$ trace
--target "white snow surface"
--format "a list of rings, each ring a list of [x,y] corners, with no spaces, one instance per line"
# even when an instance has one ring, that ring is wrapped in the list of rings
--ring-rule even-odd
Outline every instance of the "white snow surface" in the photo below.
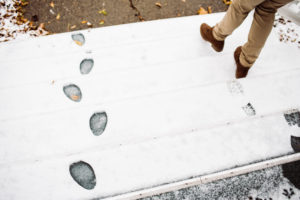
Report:
[[[233,53],[236,47],[246,42],[252,15],[227,40],[223,53],[217,53],[212,50],[209,44],[202,40],[199,33],[199,25],[204,22],[213,25],[223,17],[224,13],[154,21],[81,31],[86,40],[84,46],[77,46],[70,36],[79,32],[60,34],[22,41],[7,42],[0,45],[0,149],[0,189],[0,199],[85,199],[106,197],[186,179],[293,153],[290,143],[290,135],[299,130],[288,125],[283,115],[288,110],[300,108],[300,69],[299,48],[289,43],[281,43],[278,39],[275,31],[272,32],[260,57],[246,79],[234,80],[235,67]],[[98,185],[92,190],[86,190],[78,185],[72,178],[69,172],[69,165],[80,160],[87,162],[94,168]],[[108,117],[108,123],[103,135],[93,136],[89,126],[89,120],[94,112],[105,111]],[[73,102],[64,95],[63,86],[69,83],[74,83],[82,90],[82,102]],[[79,63],[86,58],[92,58],[96,64],[88,75],[80,75]]]
[[[284,16],[300,26],[300,0],[295,0],[282,7],[278,10],[279,14]]]
[[[300,48],[300,0],[295,0],[290,3],[284,6],[278,10],[278,13],[276,13],[274,25],[275,28],[275,32],[277,32],[278,37],[280,41],[286,43],[290,43]]]

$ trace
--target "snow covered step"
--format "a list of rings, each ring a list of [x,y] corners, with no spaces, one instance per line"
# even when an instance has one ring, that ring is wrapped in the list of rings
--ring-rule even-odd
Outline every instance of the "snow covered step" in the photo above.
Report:
[[[0,152],[1,159],[0,163],[12,162],[16,161],[39,158],[78,152],[97,147],[101,149],[111,148],[130,143],[136,143],[155,138],[173,135],[183,134],[197,130],[203,130],[230,123],[235,123],[240,121],[249,120],[249,116],[263,116],[276,113],[283,116],[285,111],[295,108],[300,108],[300,92],[298,86],[300,82],[300,70],[295,70],[290,72],[265,75],[253,78],[232,81],[181,89],[149,95],[115,101],[102,102],[100,97],[98,104],[79,105],[57,111],[41,113],[22,117],[22,113],[18,113],[18,109],[13,112],[14,107],[9,108],[7,112],[13,113],[9,119],[0,121],[1,132],[0,145],[5,146],[5,150]],[[107,124],[104,134],[96,138],[92,133],[90,121],[93,114],[104,111],[107,116]],[[66,104],[76,104],[62,94],[62,100],[66,98]],[[43,108],[36,107],[37,111]],[[15,138],[23,138],[16,141]],[[51,101],[47,104],[51,106]],[[41,134],[46,136],[41,138]],[[5,105],[9,105],[8,101]]]
[[[191,88],[199,87],[199,88],[220,83],[225,83],[229,81],[232,74],[234,74],[233,61],[227,57],[217,58],[211,57],[201,59],[202,62],[212,64],[200,66],[199,61],[188,61],[184,63],[175,63],[171,66],[165,67],[160,65],[154,68],[130,69],[131,70],[113,72],[106,74],[90,77],[84,77],[77,79],[69,79],[65,81],[58,81],[53,84],[49,83],[45,83],[15,87],[11,88],[0,89],[0,111],[0,120],[6,120],[33,115],[37,115],[43,113],[47,113],[98,104],[120,101],[141,96],[155,95],[159,93],[176,91]],[[82,95],[80,103],[73,103],[65,96],[63,88],[69,84],[74,84],[78,86]],[[300,68],[295,67],[287,71],[289,68],[280,70],[274,73],[276,77],[281,74],[289,75],[290,71],[298,73]],[[219,64],[222,58],[229,60],[229,63],[223,66]],[[265,76],[262,73],[261,77]],[[294,81],[297,81],[297,76]],[[294,87],[297,89],[296,84]]]
[[[155,21],[144,23],[124,25],[97,29],[90,31],[81,31],[85,36],[86,42],[83,46],[79,46],[72,40],[71,33],[66,33],[53,36],[48,36],[21,42],[11,42],[0,45],[1,72],[6,72],[0,74],[0,88],[9,88],[31,84],[43,83],[49,85],[53,82],[66,82],[70,80],[75,81],[85,79],[100,79],[100,81],[105,77],[109,78],[123,72],[132,70],[136,73],[140,69],[149,74],[149,70],[168,77],[178,74],[177,70],[186,70],[199,75],[198,81],[202,81],[201,73],[208,68],[217,67],[227,72],[225,77],[222,70],[217,72],[226,80],[233,78],[233,52],[236,47],[246,42],[251,17],[238,29],[234,32],[232,36],[227,38],[225,48],[222,53],[217,53],[211,49],[209,44],[201,39],[199,29],[201,23],[206,22],[212,25],[222,18],[224,13],[205,16],[184,17],[175,20],[171,19]],[[276,34],[272,33],[260,58],[255,65],[255,70],[250,72],[250,76],[263,73],[270,73],[271,71],[286,70],[300,66],[299,61],[290,62],[290,58],[297,57],[300,51],[295,47],[281,44]],[[91,72],[83,77],[79,69],[81,61],[87,58],[94,60],[94,66]],[[213,81],[220,80],[216,74],[205,76]],[[129,79],[134,78],[123,76],[118,78]],[[275,52],[274,49],[281,49]],[[133,75],[143,75],[131,73]]]
[[[276,34],[272,33],[260,57],[247,79],[233,80],[235,67],[233,57],[234,48],[245,42],[251,21],[251,17],[228,39],[223,53],[216,53],[200,38],[199,27],[201,23],[206,22],[212,25],[221,19],[224,13],[163,20],[81,31],[85,38],[84,45],[78,46],[72,39],[72,33],[59,34],[21,42],[11,42],[0,46],[1,71],[0,76],[0,166],[1,188],[0,199],[84,199],[113,196],[164,184],[187,179],[293,153],[289,138],[300,130],[294,122],[293,112],[298,113],[300,99],[299,84],[300,66],[299,49],[279,42]],[[90,59],[84,65],[79,64],[85,59]]]
[[[1,197],[7,199],[31,198],[54,199],[58,198],[67,199],[76,199],[102,197],[114,195],[151,187],[202,175],[224,170],[269,158],[281,156],[292,152],[289,142],[290,128],[281,114],[261,118],[258,118],[228,125],[220,126],[211,129],[179,134],[174,136],[157,138],[135,144],[118,146],[101,150],[101,146],[86,152],[79,152],[74,155],[67,154],[63,156],[57,156],[46,159],[39,159],[29,162],[20,162],[12,164],[2,164],[0,170],[2,192]],[[69,166],[73,163],[81,160],[88,163],[94,168],[97,180],[96,187],[90,191],[80,188],[73,180],[69,173]],[[77,142],[84,143],[85,139]],[[69,138],[70,143],[73,138]]]

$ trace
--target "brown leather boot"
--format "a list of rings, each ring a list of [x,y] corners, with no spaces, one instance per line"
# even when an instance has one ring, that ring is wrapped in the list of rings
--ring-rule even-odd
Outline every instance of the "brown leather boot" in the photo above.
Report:
[[[200,28],[200,32],[203,39],[211,43],[211,45],[215,51],[220,52],[223,50],[224,45],[224,41],[219,41],[214,38],[212,33],[213,27],[211,27],[205,23],[201,24]]]
[[[237,47],[234,53],[234,57],[236,64],[237,67],[236,72],[236,76],[237,80],[239,78],[243,78],[247,76],[248,70],[251,68],[249,67],[244,67],[240,62],[240,60],[239,60],[242,49],[242,47],[240,46],[238,47]]]

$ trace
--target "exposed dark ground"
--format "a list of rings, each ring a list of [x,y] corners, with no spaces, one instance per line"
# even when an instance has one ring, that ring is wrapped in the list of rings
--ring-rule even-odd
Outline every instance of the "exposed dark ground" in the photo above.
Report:
[[[89,28],[90,27],[98,27],[122,24],[144,21],[167,18],[184,16],[197,15],[197,12],[201,6],[206,9],[211,6],[213,12],[227,11],[227,5],[224,4],[222,0],[28,0],[29,4],[23,9],[25,17],[37,24],[44,23],[45,29],[52,33],[58,33]],[[98,13],[105,9],[106,13]],[[87,22],[92,23],[89,26]],[[159,3],[160,7],[155,4]]]

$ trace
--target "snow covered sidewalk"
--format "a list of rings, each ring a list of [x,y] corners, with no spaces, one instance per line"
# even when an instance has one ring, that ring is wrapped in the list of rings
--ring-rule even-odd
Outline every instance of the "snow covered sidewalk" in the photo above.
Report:
[[[235,80],[234,75],[235,66],[233,58],[234,49],[245,42],[251,21],[251,17],[227,40],[224,52],[217,54],[200,38],[199,25],[204,22],[212,25],[223,17],[224,13],[210,15],[179,18],[110,27],[43,37],[20,42],[9,42],[0,46],[1,73],[0,78],[0,155],[1,199],[87,199],[108,197],[210,174],[294,153],[290,145],[290,135],[299,134],[299,122],[297,118],[300,106],[300,62],[298,58],[300,50],[297,46],[280,42],[275,32],[272,33],[260,58],[251,70],[247,79]]]

